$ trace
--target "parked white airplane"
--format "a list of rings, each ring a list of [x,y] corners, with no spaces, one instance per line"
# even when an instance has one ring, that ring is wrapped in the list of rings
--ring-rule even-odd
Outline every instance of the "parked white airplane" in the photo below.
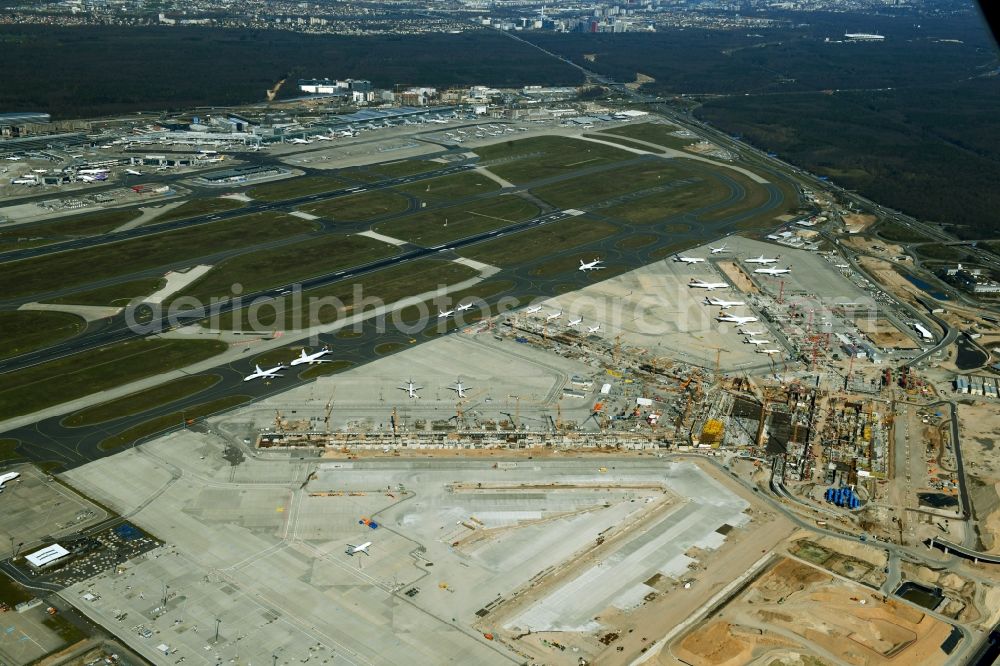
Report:
[[[741,328],[740,332],[744,335],[752,338],[767,333],[763,330],[757,331],[752,331],[746,328]]]
[[[759,321],[756,317],[750,316],[740,316],[726,313],[728,314],[722,314],[717,317],[717,321],[735,323],[741,325],[747,323]]]
[[[471,309],[473,307],[473,303],[468,303],[466,304],[457,306],[456,311],[461,312],[467,311]]]
[[[754,269],[754,273],[770,275],[772,276],[784,274],[792,272],[790,268],[784,268],[769,267],[765,268]]]
[[[292,138],[288,140],[288,143],[295,144],[311,144],[313,141],[302,138]]]
[[[775,258],[766,258],[762,253],[759,257],[755,258],[746,259],[744,263],[753,264],[761,264],[763,265],[777,263],[781,255]]]
[[[326,141],[332,141],[333,137],[325,135],[316,135],[311,138],[315,140]]]
[[[540,312],[542,310],[542,306],[538,305],[540,306],[533,306],[526,308],[525,313],[528,314],[532,314]]]
[[[399,389],[407,392],[409,398],[419,398],[417,391],[424,387],[416,386],[413,382],[411,378],[402,386],[398,387]]]
[[[711,254],[716,254],[721,253],[727,250],[727,244],[724,243],[721,247],[717,248],[713,246],[709,246]]]
[[[592,327],[588,327],[587,330],[588,330],[588,334],[592,334],[596,333],[600,330],[600,326],[599,324],[597,325]]]
[[[372,542],[366,542],[358,545],[347,544],[348,548],[345,552],[348,555],[352,556],[359,553],[362,553],[366,555],[370,555],[368,550],[372,544]]]
[[[768,344],[772,342],[770,340],[766,340],[751,338],[747,338],[744,342],[757,346],[764,344]]]
[[[127,174],[137,176],[141,176],[142,172],[137,170],[131,169],[127,169],[125,170]]]
[[[547,315],[546,320],[547,321],[555,320],[561,317],[562,315],[562,311],[558,311]]]
[[[575,319],[571,319],[567,324],[568,327],[573,327],[579,325],[583,321],[582,317]]]
[[[7,474],[0,475],[0,493],[2,493],[5,484],[9,481],[16,479],[21,475],[16,472],[6,473]]]
[[[759,348],[755,350],[758,353],[762,353],[770,355],[775,354],[780,354],[782,350],[778,349],[761,349]]]
[[[322,359],[322,356],[331,352],[327,347],[325,347],[311,354],[307,354],[304,348],[302,349],[299,357],[291,361],[290,365],[294,366],[302,364],[311,364],[327,362],[331,362],[331,359]]]
[[[455,310],[451,310],[443,311],[439,310],[439,313],[438,318],[446,318],[451,316],[454,314]]]
[[[704,302],[709,305],[717,306],[723,309],[727,309],[732,307],[745,305],[745,302],[741,301],[729,301],[711,297],[707,297]]]
[[[606,267],[598,265],[603,261],[596,257],[593,261],[589,262],[584,262],[581,258],[580,263],[579,270],[584,272],[594,270],[600,270]]]
[[[675,261],[682,262],[688,264],[704,263],[707,260],[704,258],[688,257],[677,254],[675,257]]]
[[[275,367],[267,370],[262,370],[259,365],[255,365],[255,372],[245,377],[243,381],[249,381],[255,379],[262,378],[269,379],[284,376],[278,373],[278,371],[285,368],[286,366],[280,364]]]
[[[689,283],[689,287],[696,288],[703,288],[708,290],[723,289],[729,288],[729,284],[724,282],[710,283],[698,279],[694,279]]]
[[[466,396],[465,392],[471,389],[472,387],[465,385],[461,382],[460,378],[458,378],[456,384],[448,387],[447,388],[456,392],[459,398],[465,398]]]

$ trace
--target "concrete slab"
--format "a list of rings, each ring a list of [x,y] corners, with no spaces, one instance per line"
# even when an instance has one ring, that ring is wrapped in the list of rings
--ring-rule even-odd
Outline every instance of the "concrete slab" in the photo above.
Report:
[[[498,267],[471,259],[462,257],[459,258],[452,260],[456,263],[468,266],[476,270],[480,271],[483,277],[488,277],[502,270]]]
[[[212,265],[198,265],[184,271],[170,271],[164,277],[166,283],[163,287],[144,299],[144,302],[154,304],[160,304],[168,297],[193,283],[211,270]]]
[[[79,316],[88,322],[109,318],[115,316],[123,310],[123,307],[78,305],[68,304],[56,304],[32,302],[23,304],[17,310],[44,311],[65,312]]]
[[[407,241],[388,236],[371,230],[358,233],[357,235],[364,236],[397,246],[405,245]]]
[[[583,601],[559,605],[556,592],[525,611],[528,621],[576,626],[590,621],[587,614],[604,604],[630,605],[650,572],[679,567],[678,554],[695,545],[712,545],[711,533],[721,524],[741,525],[746,502],[690,464],[647,458],[596,463],[592,460],[522,461],[500,467],[487,460],[406,460],[326,462],[248,458],[233,466],[222,455],[228,443],[212,425],[208,433],[180,432],[67,472],[64,478],[170,544],[124,565],[124,573],[107,572],[67,590],[63,596],[94,619],[114,629],[135,650],[155,663],[169,663],[154,647],[162,642],[171,648],[170,660],[267,660],[275,653],[282,665],[315,658],[359,664],[520,663],[523,658],[474,630],[491,614],[483,609],[513,598],[534,579],[590,547],[598,535],[614,535],[614,551],[603,566],[571,582]],[[371,557],[347,556],[345,547],[365,541],[372,541]],[[363,517],[379,522],[378,530],[359,524]],[[124,611],[127,623],[113,620]],[[87,591],[98,598],[84,602]]]
[[[290,215],[298,217],[302,219],[311,220],[319,219],[319,216],[299,210],[295,210],[291,212],[290,211]]]

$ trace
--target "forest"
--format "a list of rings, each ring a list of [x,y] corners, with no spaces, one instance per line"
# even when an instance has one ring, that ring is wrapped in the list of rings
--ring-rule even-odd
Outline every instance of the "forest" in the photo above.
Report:
[[[583,66],[622,81],[633,80],[637,72],[657,79],[642,89],[694,109],[697,117],[872,199],[921,218],[954,226],[953,232],[972,239],[1000,232],[1000,121],[1000,62],[993,39],[978,15],[967,11],[918,21],[908,16],[859,16],[810,13],[796,25],[747,33],[740,31],[677,30],[638,35],[609,34],[530,37],[544,47],[566,55]],[[846,25],[886,35],[884,43],[847,43],[840,41]]]
[[[50,113],[54,119],[80,118],[134,111],[176,110],[196,106],[233,105],[263,101],[265,92],[279,80],[317,77],[370,79],[379,88],[403,84],[442,87],[478,84],[507,87],[531,84],[574,85],[583,83],[581,72],[526,45],[493,32],[477,31],[459,34],[366,36],[307,35],[281,31],[255,31],[189,27],[155,27],[149,28],[20,26],[0,25],[0,80],[4,111],[36,110]],[[296,94],[291,85],[283,93]]]

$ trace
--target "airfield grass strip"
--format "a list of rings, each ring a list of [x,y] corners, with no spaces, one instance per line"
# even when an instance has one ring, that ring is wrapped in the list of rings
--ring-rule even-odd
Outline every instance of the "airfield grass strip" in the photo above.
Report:
[[[191,364],[209,358],[226,350],[228,345],[218,341],[149,339],[119,343],[95,350],[91,350],[4,374],[4,385],[0,390],[0,420],[29,413]]]
[[[335,221],[362,221],[406,211],[410,203],[408,199],[399,193],[389,189],[381,189],[332,199],[304,205],[300,209],[311,214]]]
[[[45,303],[105,306],[125,306],[134,298],[151,294],[159,289],[166,282],[161,278],[146,278],[113,284],[107,286],[76,292],[63,296],[46,299]]]
[[[461,255],[481,262],[503,267],[527,263],[561,251],[588,244],[615,234],[619,229],[608,222],[576,218],[569,218],[498,239],[474,245],[462,250]]]
[[[250,189],[247,193],[251,198],[266,201],[278,201],[331,191],[342,187],[346,184],[342,179],[331,176],[306,176],[286,179],[259,185]]]
[[[172,428],[248,402],[253,398],[248,395],[239,394],[227,396],[154,418],[127,429],[117,434],[102,440],[98,446],[103,451],[111,451],[131,445],[140,440]]]
[[[21,225],[0,232],[0,251],[28,247],[36,247],[74,238],[86,237],[104,234],[138,217],[143,213],[135,208],[97,211],[71,217]]]
[[[495,181],[479,173],[467,171],[399,186],[395,189],[416,197],[423,201],[436,203],[458,199],[469,196],[498,191],[502,187]]]
[[[220,375],[208,374],[186,376],[124,397],[99,404],[76,412],[61,421],[61,426],[73,428],[92,425],[130,415],[137,414],[200,392],[218,383],[221,379]]]
[[[512,195],[492,198],[467,204],[429,211],[387,221],[374,227],[377,232],[423,246],[432,246],[535,218],[540,212],[538,206],[519,196]]]
[[[198,199],[185,202],[181,205],[167,211],[151,220],[150,224],[156,224],[205,215],[231,211],[242,207],[246,204],[238,199],[218,198]]]
[[[80,317],[68,313],[43,311],[19,310],[19,311],[0,311],[0,329],[3,333],[3,344],[0,348],[0,358],[8,358],[51,345],[73,337],[86,329],[86,322]]]
[[[375,299],[385,304],[390,304],[400,299],[466,280],[480,275],[477,270],[455,262],[430,259],[422,259],[304,292],[298,308],[291,297],[269,301],[258,307],[246,307],[238,312],[237,330],[260,332],[276,330],[294,330],[335,321],[339,318],[355,315],[359,306],[371,309],[370,301],[366,307],[365,300]],[[235,326],[233,313],[227,313],[218,319],[220,329],[231,329]],[[325,299],[327,305],[310,314],[312,298]],[[332,301],[338,301],[346,307],[342,310],[333,306]],[[355,295],[360,295],[362,302],[355,302]],[[212,321],[206,321],[206,325],[212,325]]]
[[[634,158],[635,154],[614,147],[561,136],[542,136],[516,140],[509,140],[476,148],[475,152],[491,172],[515,184],[521,184],[549,177],[568,174],[579,170]]]
[[[0,276],[0,288],[7,298],[47,291],[109,278],[175,262],[187,262],[211,252],[218,252],[281,239],[316,229],[316,223],[279,213],[262,213],[203,225],[80,250],[18,261],[6,264]]]
[[[227,260],[216,266],[200,279],[181,292],[180,296],[193,297],[206,304],[213,297],[231,296],[234,283],[242,284],[242,293],[252,293],[273,287],[294,283],[312,277],[363,264],[399,253],[398,248],[392,245],[366,236],[354,235],[327,235],[273,249],[244,254]]]

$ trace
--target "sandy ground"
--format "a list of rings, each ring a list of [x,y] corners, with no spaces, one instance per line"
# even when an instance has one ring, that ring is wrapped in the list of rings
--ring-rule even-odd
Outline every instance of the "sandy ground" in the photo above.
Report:
[[[910,303],[916,303],[916,297],[922,296],[922,292],[894,270],[890,262],[869,257],[859,257],[859,264],[870,274],[874,277],[876,281],[892,293]]]
[[[789,641],[810,652],[819,659],[864,666],[889,663],[926,664],[945,663],[947,655],[938,648],[951,631],[950,626],[907,604],[891,601],[884,603],[868,589],[836,578],[819,569],[798,560],[782,559],[718,613],[713,623],[701,626],[673,643],[669,651],[674,657],[694,666],[745,663],[774,648],[779,640]]]
[[[866,317],[859,317],[853,321],[857,327],[868,336],[875,345],[882,348],[911,349],[918,348],[916,342],[907,335],[901,332],[894,326],[886,320],[882,319],[872,321]]]
[[[753,283],[739,265],[733,261],[719,262],[718,266],[725,274],[736,286],[742,293],[758,294],[759,290]]]
[[[859,233],[865,230],[877,220],[876,215],[864,214],[856,214],[848,214],[843,216],[843,221],[849,233]]]
[[[1000,456],[996,447],[1000,442],[1000,421],[996,417],[996,404],[980,403],[971,405],[959,403],[958,409],[962,450],[966,471],[969,478],[973,507],[978,520],[981,541],[988,552],[1000,554]]]

